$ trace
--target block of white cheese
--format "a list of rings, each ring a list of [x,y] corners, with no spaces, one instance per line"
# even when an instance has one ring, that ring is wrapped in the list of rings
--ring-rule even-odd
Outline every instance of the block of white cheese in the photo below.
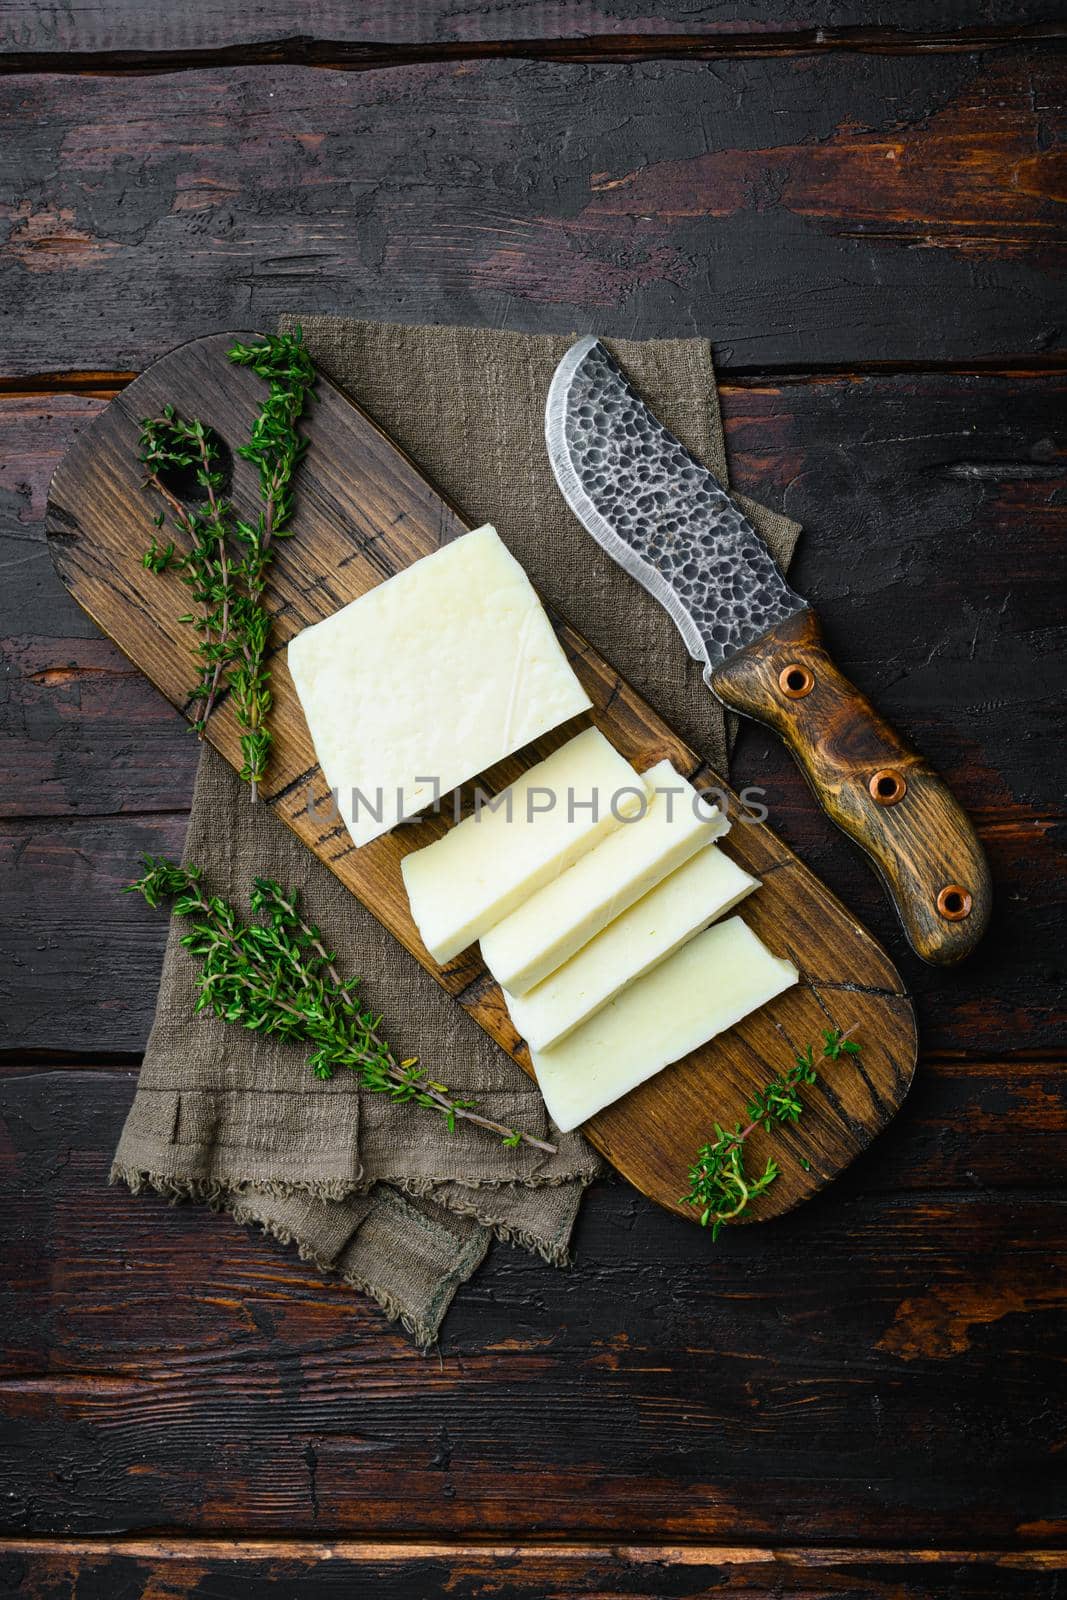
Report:
[[[626,909],[697,852],[728,831],[729,824],[719,808],[706,802],[667,759],[642,774],[650,799],[643,815],[617,830],[553,882],[549,883],[483,936],[480,951],[491,973],[508,993],[521,997],[550,975]]]
[[[532,768],[510,786],[429,845],[404,857],[401,867],[413,917],[427,950],[441,965],[450,960],[540,888],[571,866],[578,858],[647,803],[647,792],[639,775],[598,730],[590,727]]]
[[[363,845],[542,734],[590,707],[590,702],[568,662],[527,575],[489,525],[451,541],[294,638],[288,648],[288,664],[319,761],[354,843]]]
[[[697,935],[649,973],[632,984],[560,1043],[532,1054],[532,1064],[549,1113],[560,1131],[569,1131],[796,983],[799,973],[790,961],[773,955],[739,917],[732,917]]]
[[[521,998],[504,993],[514,1025],[533,1050],[542,1050],[562,1039],[634,981],[650,971],[703,928],[729,910],[760,885],[714,845],[700,851],[617,918],[556,971]]]

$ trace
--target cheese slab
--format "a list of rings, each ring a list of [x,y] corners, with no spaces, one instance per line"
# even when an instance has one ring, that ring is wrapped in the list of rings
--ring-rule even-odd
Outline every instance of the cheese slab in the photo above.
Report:
[[[562,1041],[543,1051],[532,1052],[532,1065],[549,1113],[560,1131],[570,1131],[671,1064],[676,1062],[797,982],[799,973],[790,961],[774,956],[739,917],[732,917],[697,935],[649,973],[635,982]]]
[[[650,799],[642,816],[615,831],[562,875],[544,887],[493,928],[481,940],[481,954],[491,973],[508,993],[520,997],[539,984],[682,863],[728,831],[729,825],[721,810],[704,800],[667,759],[642,774]]]
[[[647,792],[639,775],[596,728],[589,728],[523,774],[517,781],[425,848],[404,856],[401,867],[412,915],[427,950],[438,964],[446,963],[575,861],[647,803]]]
[[[288,646],[288,664],[319,762],[354,844],[363,845],[526,744],[591,706],[525,572],[488,524],[442,546],[294,638]]]
[[[632,982],[643,976],[718,917],[726,913],[759,886],[758,880],[742,869],[713,844],[699,852],[618,917],[554,973],[521,998],[504,992],[511,1019],[532,1050],[543,1050],[561,1040]]]

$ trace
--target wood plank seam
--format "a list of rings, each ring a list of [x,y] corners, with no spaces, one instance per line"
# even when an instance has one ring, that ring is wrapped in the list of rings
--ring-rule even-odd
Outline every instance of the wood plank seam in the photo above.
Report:
[[[894,54],[948,54],[1057,43],[1067,37],[1067,29],[1053,21],[1018,25],[983,26],[925,33],[894,29],[854,27],[796,29],[762,34],[744,33],[714,35],[666,34],[599,35],[558,39],[457,40],[434,44],[355,44],[348,41],[302,37],[190,50],[116,50],[54,53],[30,50],[0,52],[0,75],[97,73],[131,75],[264,65],[292,65],[358,71],[473,60],[523,59],[586,63],[644,60],[732,60],[843,52]]]
[[[965,1560],[1002,1565],[1067,1566],[1067,1547],[1029,1545],[1012,1548],[988,1543],[981,1546],[945,1544],[935,1549],[885,1543],[875,1547],[838,1540],[832,1544],[742,1545],[672,1538],[669,1543],[635,1540],[622,1543],[568,1536],[564,1542],[524,1536],[513,1541],[496,1535],[483,1541],[473,1536],[454,1540],[343,1538],[333,1540],[256,1536],[244,1537],[241,1533],[191,1536],[161,1531],[156,1536],[113,1537],[0,1536],[0,1552],[9,1552],[195,1558],[202,1555],[251,1561],[288,1555],[329,1559],[413,1560],[452,1556],[466,1552],[503,1558],[549,1556],[559,1559],[623,1558],[638,1561],[671,1559],[688,1565],[790,1562],[807,1566],[884,1560],[929,1565]]]
[[[1015,359],[1002,356],[964,361],[859,361],[847,364],[816,362],[780,367],[768,362],[757,365],[731,365],[727,357],[717,361],[720,394],[757,390],[769,385],[784,387],[822,384],[867,377],[890,379],[896,377],[979,377],[1037,381],[1067,373],[1067,351],[1041,356],[1020,353]],[[0,398],[31,400],[70,393],[109,400],[140,375],[137,371],[81,371],[74,369],[69,371],[0,375]]]

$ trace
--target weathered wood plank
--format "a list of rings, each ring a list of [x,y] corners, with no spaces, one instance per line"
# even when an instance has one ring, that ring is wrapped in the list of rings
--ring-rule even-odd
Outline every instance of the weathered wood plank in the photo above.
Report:
[[[925,1545],[1015,1542],[1054,1543],[1065,1538],[1057,1388],[1067,1290],[1067,1210],[1062,1191],[863,1193],[859,1166],[829,1193],[777,1223],[711,1241],[619,1186],[598,1186],[584,1206],[573,1270],[555,1273],[517,1249],[498,1248],[452,1309],[440,1361],[418,1356],[360,1297],[222,1217],[105,1187],[108,1159],[133,1082],[125,1073],[43,1074],[5,1081],[0,1204],[7,1241],[0,1308],[8,1334],[0,1406],[7,1423],[0,1478],[7,1532],[113,1533],[165,1525],[206,1531],[505,1536],[600,1536],[624,1526],[630,1539],[786,1542],[908,1538]]]
[[[196,742],[158,694],[99,632],[57,581],[44,541],[43,524],[48,482],[65,450],[107,403],[97,395],[0,395],[0,649],[5,667],[0,683],[0,730],[5,752],[0,767],[0,816],[170,811],[187,808],[197,757]]]
[[[337,0],[269,0],[249,10],[230,0],[192,0],[172,9],[147,8],[133,0],[74,0],[60,8],[45,9],[29,0],[0,0],[0,56],[117,55],[127,60],[133,53],[184,58],[204,51],[269,45],[308,55],[310,46],[322,45],[327,58],[356,59],[384,47],[451,46],[471,51],[492,44],[588,44],[594,40],[632,50],[644,41],[659,41],[662,46],[736,41],[782,47],[839,48],[858,34],[857,43],[883,42],[903,49],[914,43],[948,45],[958,38],[1009,38],[1041,25],[1063,22],[1055,0],[911,0],[906,11],[886,0],[840,0],[832,6],[815,7],[801,0],[704,0],[698,5],[648,5],[646,0],[514,0],[506,6],[489,6],[469,0],[362,0],[358,8]]]
[[[949,1191],[955,1195],[1019,1187],[1021,1173],[1031,1192],[1067,1189],[1067,1081],[1062,1056],[1047,1060],[1013,1059],[985,1061],[939,1056],[922,1057],[914,1085],[899,1117],[835,1186],[835,1195],[848,1198]],[[54,1098],[66,1117],[74,1116],[73,1101],[101,1096],[113,1110],[115,1138],[134,1088],[136,1064],[112,1065],[82,1061],[42,1061],[13,1057],[0,1065],[0,1103],[13,1079],[54,1077],[54,1083],[39,1086],[42,1098]]]
[[[8,375],[80,365],[140,368],[170,345],[212,327],[272,323],[280,310],[346,310],[366,316],[564,330],[594,324],[603,333],[714,331],[727,367],[861,361],[945,361],[1062,351],[1058,266],[1063,240],[1056,162],[1064,61],[1057,54],[1025,50],[928,58],[874,54],[728,62],[577,66],[489,61],[349,73],[265,66],[152,77],[9,77],[0,84],[0,330]]]
[[[454,1600],[454,1596],[491,1593],[499,1600],[537,1600],[580,1594],[584,1600],[696,1600],[709,1594],[743,1596],[747,1600],[822,1600],[845,1593],[851,1600],[1055,1600],[1067,1560],[1065,1551],[940,1551],[750,1548],[689,1545],[472,1545],[354,1541],[243,1541],[142,1539],[119,1541],[0,1540],[0,1582],[27,1600],[68,1600],[76,1582],[79,1595],[109,1600],[115,1595],[183,1599],[240,1592],[248,1600],[309,1600],[371,1592],[382,1600]]]
[[[187,817],[184,813],[128,818],[124,825],[113,820],[74,822],[45,830],[30,824],[0,824],[0,1002],[7,1038],[1,1048],[117,1052],[141,1051],[147,1041],[158,987],[165,930],[159,918],[145,919],[122,890],[136,874],[141,852],[180,855]]]

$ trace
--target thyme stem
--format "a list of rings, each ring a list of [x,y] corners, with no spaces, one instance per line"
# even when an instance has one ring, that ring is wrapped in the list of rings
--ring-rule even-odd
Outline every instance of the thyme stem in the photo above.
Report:
[[[193,726],[202,738],[230,652],[230,616],[232,601],[232,577],[226,548],[229,507],[218,495],[224,477],[219,469],[218,450],[200,420],[186,422],[168,405],[159,416],[143,420],[140,434],[141,460],[146,469],[145,483],[160,496],[187,545],[181,556],[176,558],[173,542],[164,553],[153,543],[142,559],[146,568],[158,573],[175,564],[198,606],[198,615],[187,617],[201,635],[197,647],[201,675],[191,697],[202,702]],[[197,486],[204,492],[204,503],[188,509],[164,480],[164,471],[194,469]],[[155,519],[157,527],[162,525],[164,513]]]
[[[400,1062],[381,1035],[381,1019],[360,1005],[355,994],[358,980],[342,980],[318,929],[301,915],[298,898],[270,879],[255,878],[251,900],[253,913],[265,920],[242,926],[232,905],[205,892],[199,868],[178,866],[165,858],[145,856],[145,873],[127,889],[141,893],[151,907],[171,899],[174,913],[191,920],[191,930],[180,942],[203,963],[197,982],[197,1010],[209,1009],[229,1023],[311,1045],[310,1064],[316,1076],[327,1080],[338,1066],[354,1071],[365,1088],[429,1108],[444,1116],[451,1131],[462,1120],[494,1134],[508,1147],[527,1146],[547,1154],[556,1154],[555,1145],[489,1118],[426,1073],[415,1057]]]
[[[796,1054],[794,1064],[755,1094],[745,1109],[749,1121],[743,1126],[739,1119],[730,1131],[715,1123],[716,1138],[701,1147],[689,1172],[690,1189],[680,1202],[701,1208],[700,1225],[711,1225],[713,1239],[775,1181],[781,1170],[772,1156],[757,1178],[745,1173],[745,1143],[759,1127],[769,1132],[774,1123],[796,1123],[804,1111],[800,1089],[815,1082],[818,1076],[813,1045],[806,1050]],[[862,1046],[848,1038],[852,1030],[823,1030],[822,1060],[836,1061],[843,1055],[858,1057]]]
[[[269,384],[267,397],[239,454],[257,466],[262,507],[254,523],[243,520],[223,497],[218,445],[199,418],[185,419],[171,405],[141,423],[140,447],[146,482],[161,498],[165,508],[154,521],[161,528],[168,512],[186,547],[178,556],[173,541],[162,551],[154,540],[142,559],[145,568],[158,573],[173,565],[191,589],[200,611],[183,619],[197,628],[200,678],[191,696],[202,702],[193,725],[201,738],[224,685],[229,688],[240,731],[241,773],[255,802],[268,763],[272,737],[267,725],[272,703],[267,657],[272,621],[264,599],[275,540],[292,532],[293,476],[308,444],[297,428],[317,378],[299,330],[293,335],[271,336],[247,345],[236,342],[228,352],[231,362],[249,367]],[[190,509],[166,482],[165,473],[191,469],[205,499]]]
[[[268,383],[268,398],[254,422],[249,443],[240,447],[239,454],[258,468],[262,509],[255,524],[236,519],[236,533],[245,550],[241,569],[245,587],[242,634],[243,664],[235,679],[240,691],[236,709],[242,728],[243,775],[249,783],[253,802],[258,798],[258,788],[268,760],[271,736],[265,725],[272,703],[266,657],[272,620],[262,601],[275,540],[288,535],[293,506],[292,479],[308,444],[297,428],[316,379],[314,367],[298,332],[293,336],[271,336],[248,346],[235,341],[228,352],[231,362],[248,367]]]
[[[218,501],[215,478],[211,471],[211,457],[207,436],[202,433],[198,440],[203,476],[213,523],[222,530],[218,540],[217,555],[222,594],[220,608],[219,641],[226,650],[229,644],[232,599],[230,574],[225,531],[226,526],[224,512]],[[226,658],[221,652],[215,663],[202,715],[202,722],[205,726],[213,710],[218,693]]]

